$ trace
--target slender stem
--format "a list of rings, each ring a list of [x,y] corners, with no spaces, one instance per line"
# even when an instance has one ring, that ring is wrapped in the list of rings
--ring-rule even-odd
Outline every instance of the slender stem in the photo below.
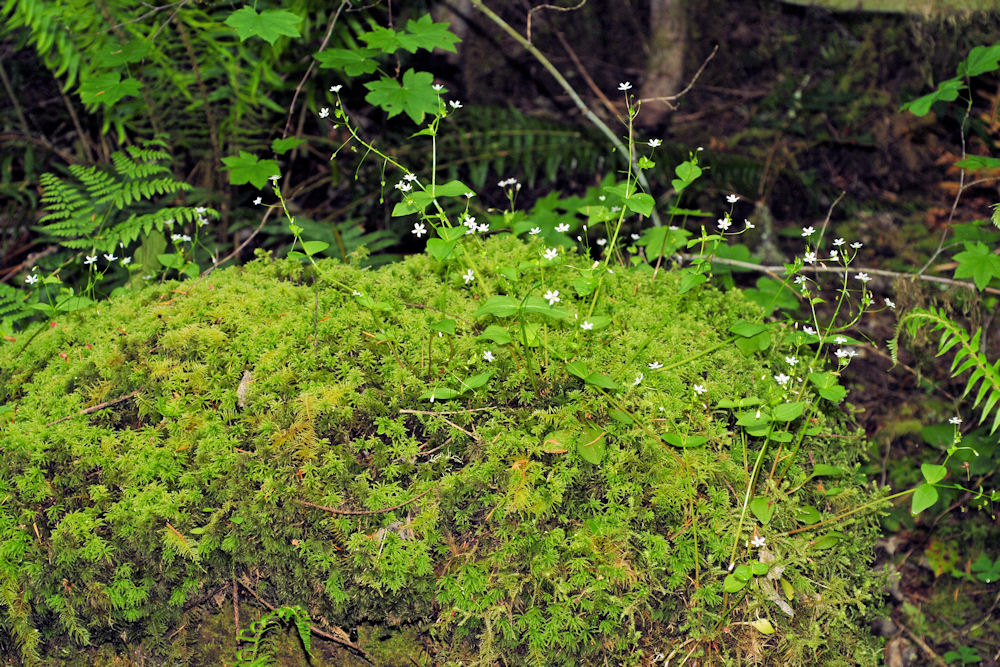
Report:
[[[786,532],[785,535],[788,536],[814,529],[820,526],[838,521],[846,517],[864,510],[877,504],[895,499],[915,492],[918,487],[912,488],[886,497],[877,499],[864,504],[852,510],[843,513],[831,518],[819,522]]]

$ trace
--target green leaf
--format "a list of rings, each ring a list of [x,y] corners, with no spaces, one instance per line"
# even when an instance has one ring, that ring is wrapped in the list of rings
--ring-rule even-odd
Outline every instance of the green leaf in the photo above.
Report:
[[[589,384],[591,384],[603,388],[611,390],[617,390],[619,387],[611,378],[604,374],[599,372],[593,372],[584,379]]]
[[[824,464],[815,464],[812,472],[811,477],[819,477],[823,476],[828,477],[838,477],[843,475],[845,471],[841,467]]]
[[[684,435],[672,433],[665,433],[662,437],[665,442],[674,446],[682,448],[693,448],[702,446],[708,441],[708,437],[696,435]]]
[[[702,169],[698,166],[693,158],[678,165],[675,170],[677,177],[671,181],[672,186],[675,190],[678,197],[685,188],[702,175]]]
[[[1000,43],[988,46],[982,45],[974,47],[970,52],[966,60],[959,64],[957,68],[957,73],[959,77],[974,77],[989,72],[996,71],[1000,66]]]
[[[431,332],[436,332],[445,333],[451,335],[456,335],[456,324],[455,320],[446,318],[447,319],[442,319],[435,322],[431,323],[430,328]]]
[[[846,388],[840,385],[829,388],[819,389],[817,393],[823,398],[834,403],[838,403],[846,397],[847,392]]]
[[[735,576],[735,573],[730,573],[724,578],[723,587],[724,591],[728,593],[734,593],[743,589],[749,580],[742,580]]]
[[[764,525],[768,525],[774,515],[776,504],[774,500],[762,497],[756,497],[749,504],[749,508],[756,518]]]
[[[947,468],[943,465],[929,464],[925,463],[921,465],[921,473],[927,484],[935,484],[941,481],[947,474]]]
[[[595,429],[585,429],[577,441],[577,451],[584,460],[595,465],[599,465],[603,459],[606,448],[604,433]]]
[[[755,561],[750,564],[751,571],[754,576],[761,576],[766,575],[769,570],[769,565],[766,563],[758,561]]]
[[[939,496],[938,490],[934,486],[924,483],[917,487],[913,495],[911,505],[911,513],[915,515],[934,505],[937,501]]]
[[[624,199],[624,205],[629,209],[635,212],[648,217],[651,213],[655,202],[651,195],[644,193],[636,193]]]
[[[738,336],[745,338],[751,338],[769,331],[769,326],[764,324],[742,321],[738,321],[729,328],[730,332]]]
[[[989,557],[984,554],[979,557],[971,566],[972,572],[976,573],[977,578],[987,584],[1000,580],[1000,557],[997,558],[995,562],[991,562]]]
[[[95,63],[99,68],[106,69],[115,69],[127,64],[138,62],[144,58],[149,52],[151,48],[151,43],[147,41],[138,39],[133,39],[123,45],[109,51],[101,50],[95,59]]]
[[[978,242],[974,244],[965,243],[965,250],[952,258],[959,263],[954,275],[956,279],[972,277],[977,288],[981,290],[985,289],[994,277],[1000,277],[1000,257],[993,253],[985,244]]]
[[[314,255],[327,249],[330,245],[329,243],[322,241],[317,241],[305,241],[301,244],[305,253],[310,256]]]
[[[438,238],[433,238],[428,240],[426,247],[426,252],[438,261],[444,261],[450,255],[457,245],[457,241],[448,241]]]
[[[85,105],[99,104],[109,109],[123,97],[137,95],[142,86],[139,81],[132,79],[121,80],[119,72],[107,72],[100,74],[92,75],[82,82],[79,92],[81,99]]]
[[[375,72],[379,65],[374,58],[380,53],[375,49],[360,48],[352,49],[337,49],[326,49],[316,54],[316,58],[320,64],[321,68],[339,70],[351,77]]]
[[[821,516],[818,510],[815,507],[804,505],[795,510],[795,519],[807,525],[811,525],[820,521]]]
[[[630,425],[634,423],[634,421],[630,415],[622,410],[615,408],[613,408],[608,411],[608,415],[613,419],[621,424]]]
[[[699,285],[707,282],[707,276],[696,268],[688,267],[682,270],[682,275],[677,294],[684,294]]]
[[[974,155],[970,155],[954,164],[959,167],[971,171],[986,169],[996,169],[1000,168],[1000,158],[996,158],[987,156]]]
[[[493,295],[487,299],[483,305],[473,313],[473,317],[478,317],[488,314],[500,317],[509,317],[515,314],[518,310],[518,302],[510,296],[506,295]]]
[[[274,139],[271,145],[274,152],[279,155],[297,147],[305,142],[305,140],[295,137],[288,137],[283,139]]]
[[[831,548],[843,539],[843,533],[837,532],[831,532],[813,540],[811,544],[812,548],[816,550],[823,550]]]
[[[449,388],[438,388],[422,393],[418,398],[421,400],[445,400],[454,398],[460,395],[460,392]]]
[[[430,14],[425,14],[416,20],[410,19],[406,25],[406,32],[400,36],[401,47],[414,54],[420,48],[430,51],[436,48],[451,52],[457,53],[456,43],[462,40],[449,30],[450,24],[446,22],[434,22]]]
[[[903,104],[899,110],[904,111],[908,110],[912,113],[918,116],[923,116],[927,114],[934,103],[941,101],[952,101],[958,98],[959,91],[966,89],[964,84],[959,78],[953,78],[940,83],[937,89],[931,93]]]
[[[260,37],[272,45],[282,35],[295,38],[300,37],[298,27],[302,19],[294,13],[283,10],[266,10],[260,13],[248,5],[234,12],[226,19],[225,24],[236,30],[240,38],[241,42],[255,36]]]
[[[256,156],[241,150],[239,156],[231,156],[222,158],[222,162],[226,165],[223,169],[230,170],[230,185],[237,185],[250,183],[259,189],[264,188],[271,176],[281,175],[278,163],[273,160],[259,160]]]
[[[389,77],[383,77],[378,80],[366,83],[365,87],[370,91],[364,100],[383,109],[391,118],[404,112],[416,123],[422,123],[425,113],[436,114],[439,109],[439,100],[437,92],[432,88],[433,76],[427,72],[416,72],[409,68],[403,75],[402,85]]]
[[[750,625],[763,634],[770,635],[775,633],[775,629],[772,623],[767,619],[757,619],[750,622]]]
[[[489,325],[480,335],[480,337],[491,341],[499,345],[504,345],[510,343],[512,339],[509,333],[504,329],[496,325]]]
[[[776,406],[773,411],[773,421],[789,422],[794,420],[801,416],[807,406],[807,402],[790,402]]]
[[[571,431],[567,430],[559,430],[551,433],[546,436],[542,443],[542,449],[545,453],[556,454],[566,453],[573,442],[573,435]]]
[[[566,370],[571,374],[585,381],[590,373],[588,368],[584,362],[577,360],[566,364]]]
[[[570,318],[570,313],[563,309],[549,304],[548,300],[535,296],[530,296],[525,299],[521,308],[524,312],[541,314],[554,319],[561,320],[565,320]]]
[[[469,377],[461,383],[460,393],[465,393],[470,390],[484,386],[494,373],[492,370]]]

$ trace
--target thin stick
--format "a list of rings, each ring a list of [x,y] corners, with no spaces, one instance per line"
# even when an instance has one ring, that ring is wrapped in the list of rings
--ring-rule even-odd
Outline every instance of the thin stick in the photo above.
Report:
[[[708,64],[714,58],[719,48],[717,44],[706,58],[690,80],[686,87],[674,95],[649,98],[643,98],[638,101],[645,102],[661,101],[667,103],[671,109],[676,108],[670,102],[678,99],[689,92]]]
[[[120,403],[139,394],[141,390],[136,390],[126,395],[79,411],[79,412],[69,415],[63,417],[48,423],[44,426],[50,426],[72,418],[72,417],[85,415]]]
[[[571,59],[579,72],[586,82],[591,90],[601,101],[613,116],[618,114],[618,111],[613,104],[595,83],[573,49],[560,31],[555,31],[556,36]]]
[[[239,597],[237,581],[234,577],[232,581],[232,599],[235,628],[235,639],[237,646],[240,642],[240,626]]]
[[[578,4],[572,7],[561,7],[549,4],[545,4],[534,7],[530,9],[527,16],[526,35],[528,41],[531,42],[531,25],[533,14],[538,11],[545,9],[550,9],[563,12],[574,11],[581,8],[588,0],[581,0]]]
[[[391,507],[374,510],[343,510],[320,505],[299,499],[294,499],[298,504],[309,507],[322,510],[333,514],[351,516],[372,515],[386,513],[401,508],[414,502],[424,496],[434,488],[432,486],[423,492],[404,502]]]
[[[408,409],[400,409],[398,413],[402,414],[431,415],[435,416],[438,415],[444,415],[465,414],[480,411],[490,410],[495,409],[492,407],[481,407],[483,408],[478,408],[462,410],[448,411],[438,411],[440,412]]]

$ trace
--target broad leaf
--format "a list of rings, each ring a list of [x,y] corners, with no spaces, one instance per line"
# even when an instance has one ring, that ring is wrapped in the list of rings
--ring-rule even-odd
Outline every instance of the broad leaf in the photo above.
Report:
[[[993,253],[984,243],[978,243],[973,244],[965,243],[965,250],[952,258],[959,264],[954,273],[955,279],[967,278],[971,277],[978,289],[982,290],[986,288],[994,277],[1000,277],[1000,257]]]
[[[316,54],[316,58],[320,64],[321,68],[334,69],[342,71],[349,76],[356,76],[376,72],[378,65],[375,59],[379,52],[375,49],[357,48],[355,49],[326,49]]]
[[[364,84],[371,91],[365,96],[366,101],[385,110],[390,118],[405,112],[414,122],[420,124],[427,113],[434,114],[439,110],[439,103],[438,93],[432,88],[433,76],[427,72],[416,72],[409,68],[403,75],[402,84],[393,79],[386,77]]]
[[[959,91],[966,89],[964,84],[959,78],[953,78],[940,83],[937,89],[931,93],[901,105],[899,111],[904,111],[908,110],[912,113],[918,116],[924,116],[929,112],[934,103],[941,101],[952,101],[958,98]]]
[[[770,499],[762,497],[756,497],[749,504],[749,508],[754,515],[763,525],[767,525],[771,520],[775,511],[775,502]]]
[[[938,501],[939,494],[938,490],[932,485],[924,483],[916,488],[913,495],[911,503],[911,513],[915,515],[934,505]]]
[[[82,102],[87,105],[100,104],[109,109],[123,97],[137,95],[142,86],[139,81],[132,79],[122,81],[118,72],[107,72],[88,77],[81,85],[79,92]]]
[[[266,185],[269,178],[280,174],[279,164],[273,160],[259,160],[256,156],[241,150],[239,156],[223,157],[222,162],[227,166],[223,168],[230,171],[230,185],[239,185],[249,183],[260,189]]]
[[[249,6],[245,6],[230,15],[224,23],[236,30],[241,42],[255,36],[262,38],[272,45],[281,35],[296,38],[301,36],[298,27],[302,19],[294,13],[284,10],[266,10],[260,13]]]

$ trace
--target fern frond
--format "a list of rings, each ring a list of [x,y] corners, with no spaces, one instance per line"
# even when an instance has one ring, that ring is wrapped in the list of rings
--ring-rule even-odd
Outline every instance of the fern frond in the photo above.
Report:
[[[997,408],[1000,401],[1000,360],[992,364],[980,350],[981,329],[970,337],[966,331],[941,311],[931,308],[913,310],[899,320],[894,336],[888,343],[894,366],[898,361],[898,338],[905,327],[912,336],[922,326],[930,325],[932,333],[939,333],[938,350],[936,356],[942,356],[950,351],[955,350],[950,370],[951,376],[956,377],[970,371],[961,399],[969,396],[973,390],[977,389],[971,408],[975,410],[981,406],[980,425],[987,421],[992,414],[993,419],[989,432],[991,436],[1000,426],[1000,412]]]

